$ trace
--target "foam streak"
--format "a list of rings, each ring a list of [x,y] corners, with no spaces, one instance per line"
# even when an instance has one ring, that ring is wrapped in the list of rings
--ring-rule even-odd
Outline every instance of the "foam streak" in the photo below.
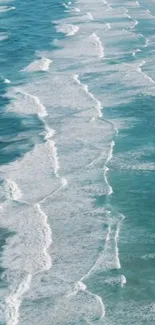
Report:
[[[80,78],[79,80],[79,75],[75,74],[74,76],[73,74],[73,78],[77,84],[79,84],[83,90],[87,93],[89,97],[93,99],[93,100],[96,104],[95,107],[97,111],[99,119],[100,118],[103,116],[101,109],[102,111],[102,106],[101,102],[97,99],[96,98],[89,90],[88,85],[81,83]]]
[[[104,56],[104,49],[102,45],[102,43],[100,39],[97,35],[96,33],[93,33],[90,37],[91,40],[97,49],[98,55],[101,60]]]
[[[22,302],[22,296],[29,290],[32,278],[32,274],[28,274],[22,282],[20,283],[18,287],[11,292],[9,296],[7,296],[5,300],[6,306],[5,312],[6,324],[9,325],[17,325],[19,321],[20,314],[19,313],[20,306]]]

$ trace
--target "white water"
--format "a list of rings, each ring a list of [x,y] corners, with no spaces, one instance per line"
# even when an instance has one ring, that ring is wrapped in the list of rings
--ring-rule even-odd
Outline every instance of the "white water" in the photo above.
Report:
[[[15,7],[7,6],[0,6],[0,13],[6,12],[9,11],[17,9]]]
[[[6,322],[7,325],[17,325],[19,321],[20,314],[19,311],[22,300],[22,296],[29,290],[31,283],[32,278],[31,274],[28,274],[25,278],[19,285],[18,287],[13,289],[9,296],[7,296],[5,300],[6,306],[5,314]]]
[[[136,49],[132,54],[133,56],[137,55],[135,54],[142,51],[140,49]]]
[[[50,256],[47,251],[50,246],[51,246],[52,242],[52,232],[50,227],[48,223],[48,219],[47,215],[43,212],[39,203],[38,203],[34,205],[34,206],[37,212],[40,216],[41,217],[43,226],[45,239],[44,254],[46,263],[44,269],[45,270],[49,270],[52,266],[52,260]]]
[[[8,79],[4,79],[4,83],[8,84],[12,82]]]
[[[79,27],[75,25],[69,24],[64,24],[56,26],[56,27],[57,32],[60,32],[66,34],[68,36],[72,36],[79,31]]]
[[[150,82],[153,84],[155,84],[155,81],[144,72],[143,72],[142,68],[145,64],[146,63],[144,59],[142,62],[141,61],[137,68],[137,71],[141,73],[144,77],[145,78]]]
[[[48,70],[50,65],[52,62],[52,60],[42,57],[42,58],[36,60],[28,65],[28,66],[21,70],[21,71],[26,72],[33,72],[42,71],[46,71]]]
[[[88,95],[91,99],[92,98],[96,105],[95,106],[97,112],[98,118],[101,118],[103,116],[102,111],[102,106],[101,102],[97,99],[95,97],[89,90],[88,85],[81,83],[81,82],[78,75],[74,75],[73,78],[82,88]]]
[[[98,57],[102,59],[104,56],[104,49],[102,43],[100,39],[96,34],[97,33],[93,33],[90,37],[91,42],[94,44],[97,49]]]
[[[5,186],[6,192],[7,197],[8,195],[8,199],[15,200],[15,201],[19,201],[21,199],[22,195],[22,193],[18,186],[14,181],[7,179],[6,182]]]

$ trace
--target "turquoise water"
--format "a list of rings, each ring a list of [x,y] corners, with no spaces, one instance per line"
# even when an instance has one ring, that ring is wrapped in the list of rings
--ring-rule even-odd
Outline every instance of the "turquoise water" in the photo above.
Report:
[[[155,251],[154,192],[155,172],[155,139],[154,135],[155,119],[154,107],[155,101],[154,93],[155,89],[154,53],[155,5],[154,0],[124,1],[79,0],[71,2],[53,1],[10,1],[2,0],[0,5],[0,204],[0,324],[7,325],[48,324],[61,325],[79,325],[94,324],[99,325],[154,324],[155,316]]]

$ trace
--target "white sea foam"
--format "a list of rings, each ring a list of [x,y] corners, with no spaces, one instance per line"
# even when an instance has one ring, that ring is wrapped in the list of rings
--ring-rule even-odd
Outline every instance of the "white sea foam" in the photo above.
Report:
[[[78,290],[86,290],[87,288],[87,287],[83,282],[79,281],[76,283],[77,289]]]
[[[94,19],[91,13],[89,12],[87,12],[86,15],[90,20],[94,20]]]
[[[13,200],[17,201],[20,200],[21,196],[22,198],[22,193],[17,184],[15,184],[17,183],[9,179],[7,179],[5,183],[6,196],[10,199]]]
[[[140,49],[136,49],[132,54],[133,56],[137,55],[135,54],[142,51]]]
[[[8,79],[4,79],[4,83],[8,84],[12,82]]]
[[[111,24],[110,23],[106,23],[105,26],[105,30],[107,30],[111,29]]]
[[[132,19],[130,15],[128,13],[128,9],[125,9],[124,7],[125,12],[124,10],[124,15],[130,19]]]
[[[53,137],[55,133],[55,131],[46,125],[45,124],[44,138],[46,140],[47,140]]]
[[[17,325],[19,321],[20,314],[19,312],[20,306],[22,302],[22,296],[29,290],[32,278],[32,274],[28,274],[25,278],[19,285],[17,288],[13,289],[9,296],[6,297],[5,302],[6,303],[5,314],[6,324],[9,325]]]
[[[121,275],[121,287],[125,287],[124,286],[127,282],[127,281],[124,275]]]
[[[77,7],[76,7],[71,10],[78,13],[80,12],[80,9]]]
[[[69,9],[69,6],[65,3],[63,3],[63,6],[67,9]]]
[[[95,294],[94,294],[91,292],[87,290],[87,287],[81,280],[77,282],[75,286],[75,288],[74,295],[75,293],[76,295],[79,290],[87,292],[87,294],[95,298],[98,303],[99,303],[101,311],[100,319],[102,319],[105,315],[105,307],[101,297],[99,295]]]
[[[36,107],[36,109],[35,113],[37,113],[40,118],[42,118],[48,115],[46,109],[38,97],[23,91],[24,90],[19,89],[18,88],[16,93],[18,94],[18,93],[23,95],[24,96],[26,101],[28,100],[29,101],[30,99],[31,103],[30,108],[30,112],[29,111],[26,107],[28,113],[32,113],[34,112],[31,109],[31,105],[32,107],[32,108]],[[25,113],[24,112],[26,111],[23,110],[23,106],[19,106],[21,110],[21,112]]]
[[[59,161],[57,153],[57,148],[55,143],[56,142],[51,139],[54,135],[55,134],[55,130],[52,129],[46,125],[46,123],[43,119],[43,121],[45,125],[45,130],[44,134],[45,134],[44,138],[47,142],[47,146],[48,146],[50,151],[52,155],[53,160],[54,170],[56,177],[60,178],[59,177],[58,172],[60,168]],[[42,108],[42,106],[44,107],[40,102],[40,100],[37,98],[39,97],[33,96],[36,97],[38,101],[39,100],[39,104],[40,103]],[[43,116],[43,117],[47,115],[40,115],[38,116]],[[65,186],[64,183],[63,186]]]
[[[119,256],[118,244],[118,240],[120,228],[121,223],[124,218],[124,216],[123,215],[119,215],[119,220],[115,220],[115,216],[114,215],[114,219],[110,210],[107,210],[107,216],[109,219],[109,224],[106,237],[104,250],[103,251],[98,258],[96,262],[93,266],[88,272],[88,273],[83,276],[80,280],[82,283],[84,279],[85,279],[89,277],[92,273],[100,271],[106,271],[112,269],[119,269],[121,268]],[[125,278],[122,278],[122,282],[126,283],[125,282]]]
[[[108,191],[108,196],[112,194],[113,192],[113,190],[109,183],[106,175],[109,170],[109,168],[105,166],[104,167],[104,178],[106,185],[107,183]]]
[[[109,151],[109,155],[108,156],[105,164],[106,164],[112,159],[113,155],[113,149],[115,145],[115,142],[113,141],[111,141],[110,150]]]
[[[149,41],[149,39],[145,38],[145,45],[144,46],[145,48],[148,47]]]
[[[57,177],[59,178],[58,172],[60,168],[59,161],[57,153],[57,148],[55,144],[55,141],[54,141],[50,139],[51,140],[47,140],[47,145],[49,148],[49,152],[51,152],[51,156],[53,160],[54,170],[54,172],[56,176]]]
[[[100,59],[101,57],[101,60],[104,56],[104,49],[102,45],[102,43],[100,39],[96,34],[97,33],[93,33],[90,37],[90,39],[95,46],[96,46],[98,55]]]
[[[66,34],[68,36],[72,36],[79,31],[79,27],[75,25],[69,24],[64,24],[56,26],[56,27],[57,32],[60,32]]]
[[[124,275],[119,275],[121,276],[111,277],[109,276],[104,278],[103,280],[103,284],[112,285],[110,286],[115,286],[119,285],[123,288],[126,283],[126,279]]]
[[[124,218],[124,216],[122,216],[122,220],[119,222],[118,223],[116,230],[114,239],[115,241],[115,245],[116,259],[116,265],[119,270],[121,267],[119,256],[118,241],[120,229],[120,224]],[[124,277],[123,280],[124,282]]]
[[[106,12],[107,11],[112,10],[112,8],[110,4],[105,0],[103,0],[103,4],[105,4],[107,8]]]
[[[108,188],[108,196],[112,194],[113,192],[113,190],[108,181],[107,176],[108,175],[106,175],[109,170],[110,169],[106,166],[111,159],[112,159],[113,155],[113,150],[115,143],[116,142],[112,141],[110,147],[109,153],[105,163],[104,170],[104,178]]]
[[[6,12],[9,11],[17,9],[16,8],[12,6],[13,7],[7,6],[0,6],[0,13]]]
[[[81,82],[78,75],[76,73],[74,76],[73,74],[73,79],[77,82],[88,95],[89,97],[93,99],[93,100],[96,104],[95,107],[97,111],[98,117],[101,118],[103,116],[102,111],[102,106],[101,102],[97,99],[95,97],[89,90],[88,85],[81,83]]]
[[[61,183],[61,186],[56,189],[39,201],[39,203],[44,203],[47,199],[51,198],[55,195],[61,190],[65,187],[66,187],[68,183],[67,179],[63,178],[60,179]]]
[[[142,68],[145,64],[146,63],[144,59],[142,62],[141,61],[137,68],[137,71],[141,73],[147,80],[150,80],[148,81],[154,84],[155,84],[155,81],[144,72],[143,73]]]
[[[134,29],[136,25],[138,25],[139,22],[137,20],[133,20],[133,22],[130,28],[133,29]]]
[[[50,256],[47,251],[50,246],[51,246],[52,242],[52,232],[50,227],[48,223],[48,219],[47,215],[43,212],[39,203],[38,203],[34,205],[34,207],[39,215],[40,215],[40,218],[42,218],[42,223],[44,231],[44,246],[45,244],[43,251],[45,258],[45,263],[44,270],[49,270],[52,266],[52,260]]]
[[[140,6],[140,5],[139,1],[136,1],[136,4],[139,8]]]
[[[47,58],[42,57],[42,58],[36,60],[28,65],[28,66],[21,70],[21,71],[26,72],[33,72],[42,71],[46,71],[48,70],[50,65],[52,62],[53,61]]]
[[[68,182],[67,179],[63,178],[61,179],[62,187],[63,187],[67,186]]]
[[[2,41],[8,39],[8,37],[7,33],[3,32],[0,32],[0,41]]]

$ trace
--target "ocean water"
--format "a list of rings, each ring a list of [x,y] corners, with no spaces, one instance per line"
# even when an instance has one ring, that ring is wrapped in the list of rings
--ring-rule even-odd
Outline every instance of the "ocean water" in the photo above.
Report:
[[[0,196],[0,325],[87,325],[123,325],[127,324],[152,325],[155,320],[155,187],[155,139],[154,135],[155,123],[155,2],[143,0],[136,1],[118,0],[82,0],[68,1],[52,0],[38,1],[0,0]]]

